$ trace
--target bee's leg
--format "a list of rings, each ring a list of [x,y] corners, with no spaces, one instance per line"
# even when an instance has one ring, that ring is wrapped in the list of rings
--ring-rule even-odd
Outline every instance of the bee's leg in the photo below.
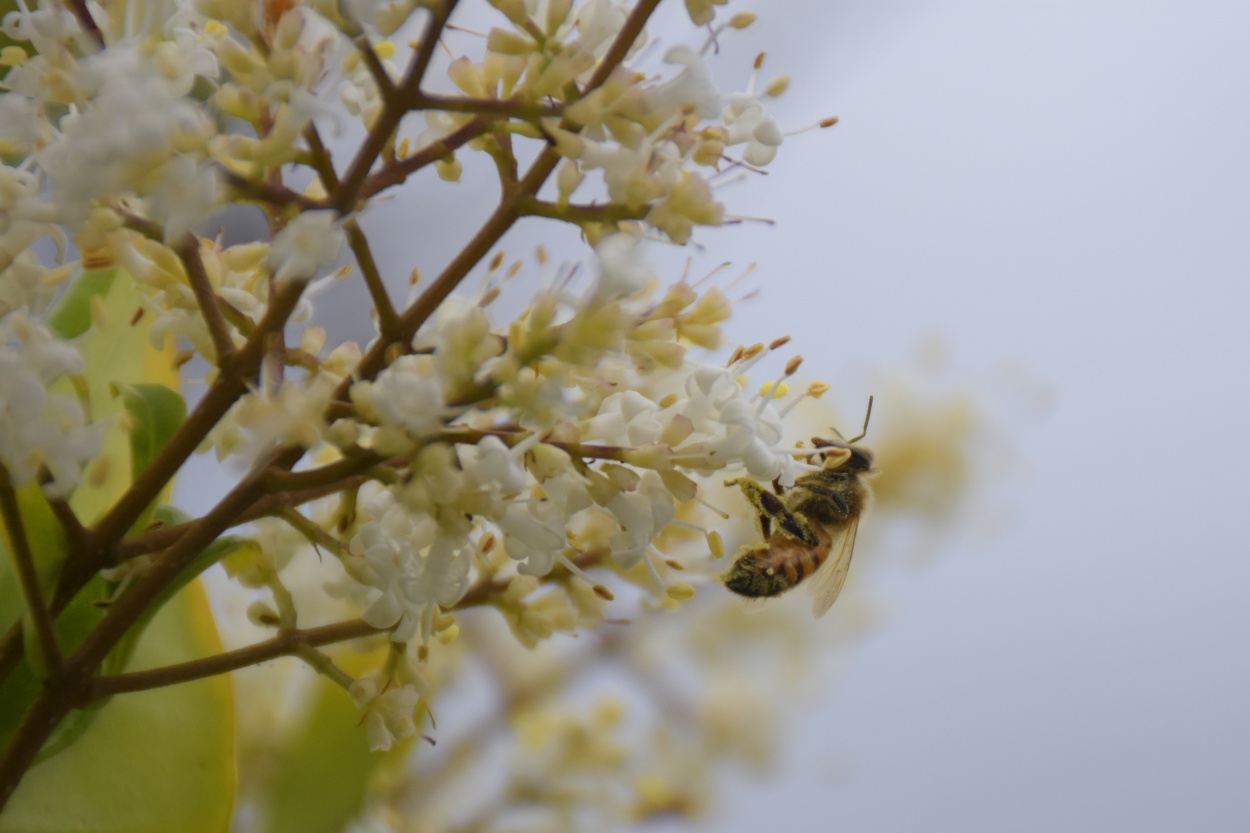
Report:
[[[766,540],[771,536],[771,519],[772,515],[765,506],[765,502],[780,504],[776,496],[767,492],[756,482],[747,478],[740,478],[733,480],[725,481],[724,485],[729,486],[737,485],[741,488],[747,498],[757,510],[756,516],[757,528],[762,538]]]
[[[849,507],[843,496],[839,491],[817,483],[806,483],[802,485],[806,491],[814,493],[826,498],[834,503],[843,516],[849,515]]]
[[[776,522],[779,529],[790,536],[811,546],[818,546],[819,539],[809,522],[801,516],[791,512],[777,495],[764,489],[755,481],[745,478],[739,478],[732,481],[727,481],[725,485],[738,485],[758,511],[757,521],[762,537],[766,539],[770,537],[772,522]]]

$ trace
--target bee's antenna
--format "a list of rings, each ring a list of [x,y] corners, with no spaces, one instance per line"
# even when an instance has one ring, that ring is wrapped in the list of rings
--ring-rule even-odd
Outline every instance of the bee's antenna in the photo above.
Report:
[[[873,398],[870,394],[866,415],[861,434],[856,437],[855,438],[845,442],[849,445],[857,442],[865,437],[872,410],[873,402]]]

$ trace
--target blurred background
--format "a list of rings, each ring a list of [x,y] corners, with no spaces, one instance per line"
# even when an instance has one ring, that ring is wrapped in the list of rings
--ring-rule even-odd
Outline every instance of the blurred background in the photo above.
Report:
[[[930,484],[928,493],[952,497],[916,535],[900,536],[865,521],[845,600],[815,626],[814,690],[771,704],[782,751],[771,776],[735,771],[702,825],[712,831],[1250,830],[1250,721],[1249,605],[1250,549],[1240,523],[1246,489],[1250,278],[1250,89],[1250,7],[1236,2],[952,0],[788,1],[729,6],[762,13],[749,31],[722,35],[714,67],[724,91],[743,90],[757,51],[768,52],[761,78],[792,75],[790,91],[767,104],[785,128],[797,130],[836,114],[840,125],[790,137],[767,172],[724,183],[718,194],[731,210],[765,219],[698,234],[708,253],[655,249],[665,276],[702,275],[723,261],[755,266],[734,297],[760,292],[736,307],[729,340],[746,344],[790,333],[808,375],[830,382],[843,431],[856,429],[869,394],[877,398],[866,446],[898,449],[914,436],[940,450],[947,431],[960,471]],[[412,265],[410,229],[489,208],[490,172],[466,166],[466,186],[433,205],[416,189],[408,204],[363,218],[372,239],[398,241],[383,269],[405,277]],[[505,242],[510,254],[527,256],[540,241],[564,257],[585,257],[574,232],[539,221],[518,228]],[[651,28],[654,67],[666,46],[692,37],[679,4]],[[450,236],[421,242],[421,273],[434,274],[461,242]],[[367,312],[338,307],[330,296],[336,335],[367,338]],[[663,820],[649,829],[685,829]]]
[[[1235,2],[891,2],[761,4],[759,27],[723,41],[719,67],[746,67],[757,48],[769,50],[765,71],[795,78],[774,111],[787,127],[838,114],[838,127],[789,139],[767,179],[749,178],[723,197],[777,221],[776,227],[745,226],[710,242],[718,258],[758,262],[768,290],[736,323],[793,334],[810,367],[819,364],[848,410],[871,393],[874,369],[914,367],[919,377],[976,390],[1010,435],[1006,473],[981,495],[998,530],[981,539],[970,522],[919,573],[881,547],[861,553],[888,615],[848,656],[821,704],[792,724],[780,771],[768,787],[732,794],[713,830],[785,829],[879,831],[1250,830],[1249,651],[1250,544],[1239,522],[1247,491],[1250,324],[1250,61],[1244,43],[1250,8]],[[946,365],[911,357],[944,344]],[[877,390],[878,419],[888,421],[892,403]]]

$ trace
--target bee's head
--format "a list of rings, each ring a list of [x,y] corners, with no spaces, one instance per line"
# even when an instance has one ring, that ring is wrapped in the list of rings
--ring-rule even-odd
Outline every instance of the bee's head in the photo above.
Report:
[[[813,446],[819,449],[833,449],[824,453],[824,469],[855,473],[872,471],[872,453],[854,445],[865,436],[872,410],[873,399],[870,395],[862,432],[847,442],[836,428],[832,429],[839,440],[829,440],[812,437]]]
[[[859,473],[870,471],[872,467],[873,457],[869,450],[845,442],[812,437],[812,444],[817,449],[830,449],[824,453],[824,468],[834,470]]]

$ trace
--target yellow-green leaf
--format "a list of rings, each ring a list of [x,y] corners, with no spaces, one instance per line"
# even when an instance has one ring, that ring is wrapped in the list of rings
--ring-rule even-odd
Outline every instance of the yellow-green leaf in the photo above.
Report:
[[[209,833],[228,829],[235,796],[234,715],[230,678],[222,676],[144,692],[119,695],[66,726],[38,763],[28,772],[0,818],[0,833],[51,831],[180,831]],[[178,384],[170,339],[155,347],[149,340],[141,292],[125,269],[115,269],[107,282],[86,272],[68,292],[60,325],[68,334],[87,323],[76,343],[84,357],[87,406],[96,421],[117,417],[129,401],[125,391],[166,389],[169,393],[139,394],[145,413],[131,412],[108,427],[102,452],[69,499],[84,525],[96,522],[129,487],[134,469],[150,465],[181,417],[170,394]],[[183,662],[222,651],[202,583],[192,580],[203,567],[198,563],[183,579],[189,582],[168,601],[145,629],[136,629],[137,640],[105,661],[111,672],[122,662],[129,671]],[[58,619],[57,630],[67,647],[77,643],[100,614],[99,604],[113,589],[97,578]],[[5,727],[11,695],[25,704],[38,688],[29,667],[23,663],[0,692],[0,737]],[[0,603],[7,598],[6,560],[0,567]],[[55,569],[64,559],[63,549],[47,559]],[[138,440],[130,429],[140,425]],[[221,557],[218,550],[203,557]],[[224,542],[225,551],[238,544]]]
[[[181,833],[219,833],[229,828],[235,785],[233,694],[229,677],[219,676],[164,688],[115,696],[98,712],[89,729],[69,747],[30,769],[0,817],[0,833],[134,833],[174,831]],[[164,607],[139,641],[128,666],[129,670],[157,667],[197,658],[221,650],[203,589],[197,581]]]

